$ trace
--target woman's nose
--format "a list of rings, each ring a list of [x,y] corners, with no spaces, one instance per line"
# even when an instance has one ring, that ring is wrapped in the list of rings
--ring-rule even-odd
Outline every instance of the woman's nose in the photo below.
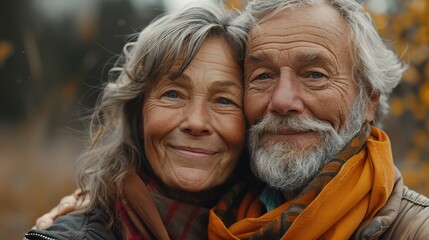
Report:
[[[209,135],[212,133],[211,120],[210,121],[211,116],[210,111],[205,101],[201,100],[193,100],[186,108],[184,112],[183,120],[180,126],[180,130],[189,134],[197,136],[205,135]]]

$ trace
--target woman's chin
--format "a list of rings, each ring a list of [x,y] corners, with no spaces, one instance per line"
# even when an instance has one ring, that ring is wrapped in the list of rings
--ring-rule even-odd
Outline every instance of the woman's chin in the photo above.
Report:
[[[208,173],[205,171],[196,170],[198,171],[189,171],[186,173],[180,174],[176,174],[174,179],[174,185],[176,185],[176,188],[189,192],[198,192],[207,190],[219,185],[218,180],[214,178],[212,173]]]
[[[192,178],[178,179],[177,187],[184,191],[191,192],[198,192],[207,190],[214,187],[216,184],[205,176],[205,177],[196,178]]]

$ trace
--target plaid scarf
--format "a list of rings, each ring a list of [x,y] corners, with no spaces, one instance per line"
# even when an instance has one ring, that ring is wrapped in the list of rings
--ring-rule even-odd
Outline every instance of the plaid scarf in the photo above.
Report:
[[[165,197],[156,182],[151,179],[143,181],[135,171],[126,179],[123,190],[120,194],[118,201],[116,203],[116,208],[123,225],[124,239],[132,240],[145,239],[173,239],[177,240],[194,239],[207,239],[207,230],[209,209],[185,203]]]
[[[390,144],[384,133],[380,130],[373,128],[373,132],[379,136],[369,138],[371,131],[369,124],[365,124],[355,138],[351,141],[331,160],[326,164],[318,174],[299,195],[260,217],[264,213],[264,208],[259,200],[261,189],[254,191],[247,189],[248,193],[242,199],[240,191],[246,191],[245,186],[239,185],[223,198],[216,207],[211,210],[209,221],[209,239],[307,239],[322,238],[330,239],[345,233],[340,239],[347,239],[360,222],[371,217],[385,202],[393,187],[393,164],[390,151]],[[367,149],[373,142],[378,145],[374,152],[387,148],[389,152],[381,157],[379,152],[368,154]],[[344,231],[334,231],[337,226],[346,226]],[[233,209],[237,205],[237,201],[241,201],[238,211]],[[344,199],[335,199],[335,193],[340,197],[344,194]],[[298,218],[301,218],[298,224],[292,229]],[[331,203],[327,202],[328,197],[334,199]],[[332,202],[339,201],[337,206]],[[382,141],[383,149],[378,141]],[[382,179],[377,179],[379,173]],[[337,181],[333,181],[338,174]],[[339,211],[342,207],[344,207],[344,211]],[[346,218],[348,213],[351,218]],[[232,219],[237,219],[236,224]],[[322,190],[325,193],[322,197]],[[345,163],[349,164],[346,168]]]

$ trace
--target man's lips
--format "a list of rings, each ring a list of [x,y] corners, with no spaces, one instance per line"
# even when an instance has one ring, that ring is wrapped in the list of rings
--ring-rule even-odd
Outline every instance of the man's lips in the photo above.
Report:
[[[284,136],[291,135],[296,135],[310,133],[310,131],[300,131],[292,129],[287,129],[283,130],[274,132],[266,132],[265,135],[268,136],[279,136],[286,135]]]
[[[179,153],[183,155],[193,156],[204,157],[209,157],[215,155],[216,153],[217,152],[213,151],[207,149],[190,147],[180,146],[169,146],[173,149]]]
[[[289,135],[304,134],[310,132],[308,131],[299,131],[292,129],[285,129],[287,130],[283,130],[276,133],[275,135]]]
[[[290,129],[285,129],[287,130],[283,130],[274,132],[265,132],[262,136],[263,139],[270,141],[272,140],[277,141],[294,141],[312,136],[313,136],[314,132],[312,131],[301,131]]]

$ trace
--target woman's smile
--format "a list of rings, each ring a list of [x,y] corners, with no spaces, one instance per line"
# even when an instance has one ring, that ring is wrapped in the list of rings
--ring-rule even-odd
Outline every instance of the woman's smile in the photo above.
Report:
[[[217,153],[213,151],[207,149],[190,147],[182,146],[169,146],[178,153],[185,156],[186,157],[193,157],[208,158],[213,156]]]

